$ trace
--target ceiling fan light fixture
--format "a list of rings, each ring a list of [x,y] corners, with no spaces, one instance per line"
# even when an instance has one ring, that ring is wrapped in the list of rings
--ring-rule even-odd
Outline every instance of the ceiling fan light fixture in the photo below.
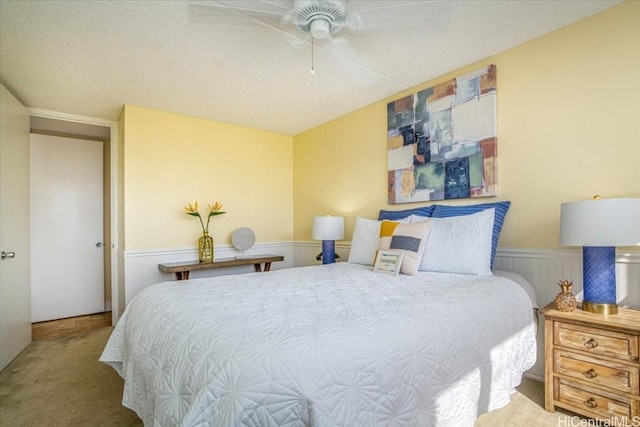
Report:
[[[344,26],[346,17],[344,0],[294,0],[293,14],[296,27],[304,33],[310,34],[314,39],[323,39],[328,37],[330,33],[334,33],[339,31]]]
[[[322,18],[317,18],[312,20],[309,26],[311,36],[316,39],[324,39],[329,35],[330,31],[330,23],[326,20]]]

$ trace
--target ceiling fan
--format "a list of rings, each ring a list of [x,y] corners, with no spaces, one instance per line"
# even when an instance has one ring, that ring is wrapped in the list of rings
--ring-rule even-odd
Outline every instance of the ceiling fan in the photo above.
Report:
[[[234,16],[247,18],[281,33],[290,38],[292,46],[299,46],[311,44],[312,50],[315,43],[319,43],[324,50],[334,52],[339,46],[342,51],[341,59],[351,60],[357,54],[350,46],[345,46],[349,37],[360,37],[378,34],[384,36],[403,34],[409,34],[412,30],[421,32],[439,30],[447,27],[451,9],[451,2],[446,0],[207,0],[192,0],[188,7],[192,13],[200,13],[213,14],[221,18]],[[312,62],[311,73],[315,73]]]
[[[442,0],[207,0],[190,2],[190,7],[202,10],[208,9],[223,13],[235,13],[260,21],[275,28],[289,32],[293,29],[316,40],[323,40],[339,33],[346,28],[353,34],[365,32],[408,29],[413,28],[433,29],[447,23],[450,10],[450,1]]]

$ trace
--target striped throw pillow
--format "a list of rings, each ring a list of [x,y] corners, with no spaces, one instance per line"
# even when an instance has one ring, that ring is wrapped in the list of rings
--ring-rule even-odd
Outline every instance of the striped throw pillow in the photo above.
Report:
[[[390,220],[394,221],[406,218],[412,215],[415,215],[425,217],[431,217],[434,209],[433,205],[427,206],[409,209],[396,211],[390,210],[380,210],[378,220]]]

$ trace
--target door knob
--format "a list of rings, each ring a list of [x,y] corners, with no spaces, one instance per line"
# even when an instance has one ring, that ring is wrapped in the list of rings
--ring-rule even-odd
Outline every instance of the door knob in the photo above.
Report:
[[[99,248],[103,246],[102,242],[97,242],[96,244],[96,248],[97,247]]]
[[[11,252],[7,252],[3,251],[1,253],[1,259],[10,258],[15,258],[15,252],[9,251]]]

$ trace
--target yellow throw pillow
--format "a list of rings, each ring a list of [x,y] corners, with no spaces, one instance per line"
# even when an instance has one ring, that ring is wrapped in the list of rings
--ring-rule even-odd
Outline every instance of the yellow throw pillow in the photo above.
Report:
[[[379,238],[378,245],[378,249],[388,248],[390,244],[391,238],[395,229],[399,222],[384,220],[380,222]],[[374,254],[373,264],[374,264],[378,254],[378,250]]]
[[[432,223],[431,219],[423,222],[415,223],[399,223],[391,221],[385,221],[381,222],[379,249],[386,250],[396,250],[404,253],[400,272],[409,275],[414,275],[417,273],[425,248],[426,239],[429,233]]]

